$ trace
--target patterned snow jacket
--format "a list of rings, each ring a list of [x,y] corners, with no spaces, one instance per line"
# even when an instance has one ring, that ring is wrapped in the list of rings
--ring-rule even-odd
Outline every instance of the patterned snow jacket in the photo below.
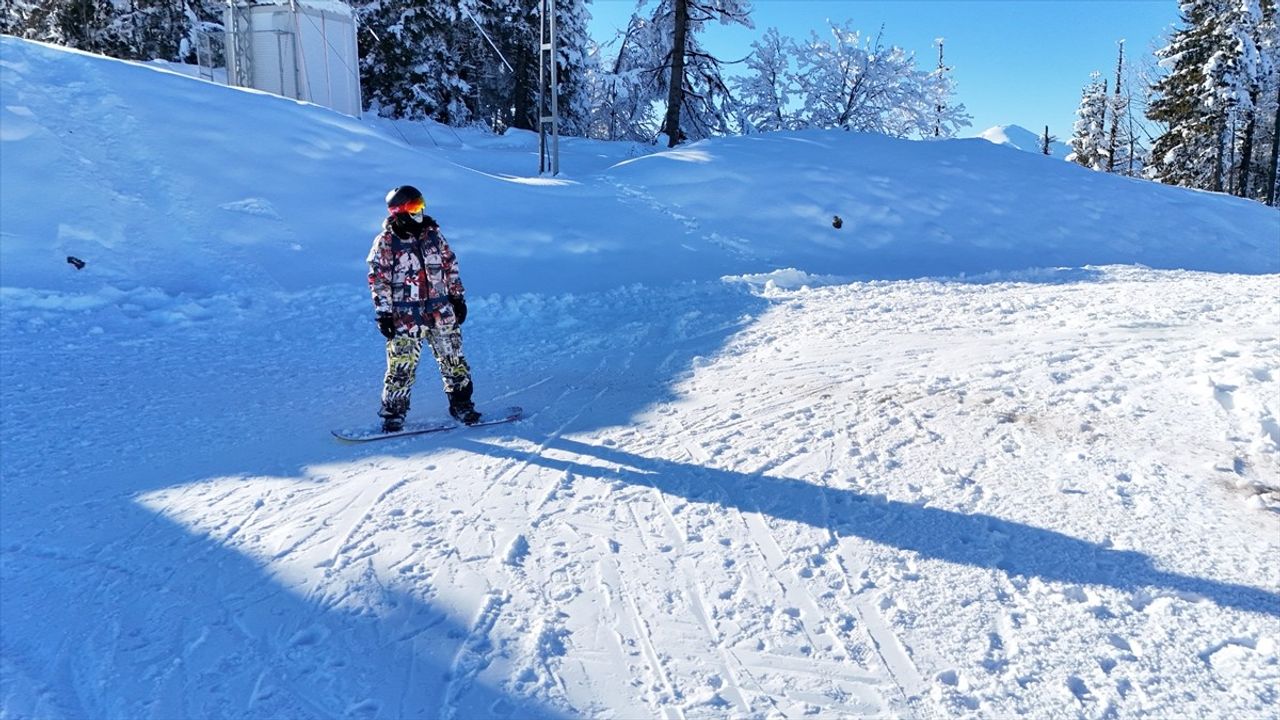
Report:
[[[462,298],[465,291],[460,280],[456,258],[433,219],[426,215],[419,229],[413,230],[388,218],[383,224],[383,230],[374,240],[367,260],[369,267],[368,278],[375,310],[380,315],[392,312],[398,332],[404,334],[417,334],[420,328],[452,326],[456,321],[449,297]]]

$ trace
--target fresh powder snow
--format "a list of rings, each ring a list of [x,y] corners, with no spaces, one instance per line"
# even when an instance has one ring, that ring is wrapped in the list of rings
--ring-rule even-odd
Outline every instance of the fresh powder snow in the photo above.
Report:
[[[348,117],[308,104],[205,82],[160,64],[127,63],[3,36],[0,58],[0,718],[404,718],[1275,717],[1280,678],[1280,213],[1252,202],[1096,173],[977,140],[914,142],[836,131],[726,137],[672,149],[564,138],[561,176],[538,176],[537,136]],[[481,409],[523,405],[521,422],[352,446],[333,441],[330,429],[375,422],[385,357],[365,282],[365,255],[382,218],[387,189],[415,184],[458,255],[471,312],[463,332]],[[428,359],[420,369],[410,421],[444,417],[445,399]]]

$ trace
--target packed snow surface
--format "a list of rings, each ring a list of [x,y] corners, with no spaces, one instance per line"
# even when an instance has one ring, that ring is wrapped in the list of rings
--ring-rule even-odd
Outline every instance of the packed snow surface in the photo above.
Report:
[[[0,718],[950,717],[1274,717],[1280,689],[1280,215],[1256,203],[1103,175],[973,140],[918,143],[834,131],[724,138],[672,150],[565,138],[561,177],[537,176],[536,138],[342,116],[315,106],[204,82],[159,66],[118,62],[5,37],[0,40],[0,304]],[[481,407],[524,406],[519,423],[353,446],[335,443],[328,430],[373,421],[385,358],[364,283],[364,261],[389,186],[417,184],[459,256],[471,312],[464,331]],[[411,420],[444,414],[430,359],[421,368]]]

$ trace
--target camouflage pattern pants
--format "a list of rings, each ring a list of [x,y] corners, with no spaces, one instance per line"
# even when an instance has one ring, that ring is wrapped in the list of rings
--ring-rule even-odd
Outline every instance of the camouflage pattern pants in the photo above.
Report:
[[[414,334],[397,335],[386,342],[387,365],[382,396],[382,409],[379,414],[383,417],[404,417],[409,409],[411,389],[415,381],[423,343],[428,344],[437,362],[441,374],[445,392],[450,393],[465,388],[471,381],[469,366],[462,352],[462,340],[460,331],[455,325],[443,328],[428,328],[420,325]]]

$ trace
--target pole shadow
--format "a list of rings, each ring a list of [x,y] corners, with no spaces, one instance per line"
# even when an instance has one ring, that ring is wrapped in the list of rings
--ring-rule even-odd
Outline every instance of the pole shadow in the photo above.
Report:
[[[744,473],[637,455],[612,447],[601,447],[561,437],[537,440],[548,448],[598,460],[601,464],[551,458],[544,453],[528,454],[473,439],[461,439],[460,448],[508,460],[520,460],[558,471],[652,487],[663,493],[696,502],[713,503],[744,512],[760,512],[770,517],[828,529],[842,537],[859,537],[887,547],[914,552],[923,557],[1053,582],[1111,587],[1131,594],[1153,591],[1175,594],[1186,600],[1204,599],[1223,607],[1280,618],[1280,594],[1270,590],[1159,570],[1148,555],[1135,551],[1114,549],[1054,531],[983,514],[970,514],[911,504],[846,489],[820,486],[799,479]]]

